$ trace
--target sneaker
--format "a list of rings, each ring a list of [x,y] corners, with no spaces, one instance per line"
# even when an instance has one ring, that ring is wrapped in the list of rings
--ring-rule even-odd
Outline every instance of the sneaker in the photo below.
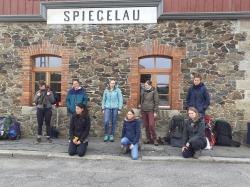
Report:
[[[201,151],[196,151],[193,156],[194,159],[198,159],[201,155]]]
[[[124,145],[121,145],[121,153],[126,154],[128,150],[128,147]]]
[[[157,140],[154,140],[154,145],[156,146],[160,145],[159,144]]]
[[[37,143],[41,143],[41,137],[37,137],[36,141]]]
[[[114,142],[114,136],[112,135],[109,136],[109,141],[112,142]]]
[[[109,136],[107,135],[105,135],[104,138],[104,142],[107,142],[109,140]]]

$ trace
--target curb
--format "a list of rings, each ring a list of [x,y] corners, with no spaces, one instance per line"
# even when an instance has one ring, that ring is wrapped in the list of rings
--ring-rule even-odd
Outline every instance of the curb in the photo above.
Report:
[[[53,159],[57,158],[66,159],[71,159],[92,160],[104,160],[125,161],[133,161],[129,156],[127,157],[116,155],[89,155],[87,154],[83,157],[74,156],[70,156],[66,153],[60,153],[42,152],[38,151],[8,150],[0,150],[0,157],[4,157],[23,158],[44,159]],[[174,161],[189,162],[193,162],[214,163],[231,163],[240,164],[244,163],[246,164],[250,164],[250,158],[236,158],[220,157],[202,156],[198,159],[194,159],[192,158],[186,159],[180,156],[143,156],[137,161]]]

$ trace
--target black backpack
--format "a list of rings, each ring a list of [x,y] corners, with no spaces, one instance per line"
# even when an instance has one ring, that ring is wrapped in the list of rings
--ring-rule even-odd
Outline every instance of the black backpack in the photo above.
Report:
[[[221,120],[216,120],[215,122],[214,131],[216,135],[216,145],[227,146],[231,146],[238,147],[240,146],[240,142],[239,142],[232,140],[232,130],[231,126],[227,121]]]
[[[182,139],[183,135],[184,123],[185,121],[183,116],[181,115],[174,115],[171,120],[170,123],[169,130],[165,141],[167,141],[171,146],[176,147],[182,147],[183,145],[183,141]]]

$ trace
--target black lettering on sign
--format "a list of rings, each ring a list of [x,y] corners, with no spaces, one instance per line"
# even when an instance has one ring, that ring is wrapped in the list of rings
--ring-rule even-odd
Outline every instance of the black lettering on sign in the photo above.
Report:
[[[120,21],[119,17],[118,16],[118,10],[116,10],[115,13],[115,19],[116,21]]]
[[[73,20],[74,22],[76,18],[79,17],[79,11],[73,11]]]
[[[82,11],[82,21],[86,20],[85,19],[85,11]]]
[[[102,21],[104,19],[103,16],[103,11],[102,10],[98,10],[97,13],[97,19],[98,21]]]
[[[93,17],[92,19],[93,13],[94,11],[89,11],[89,21],[94,21]]]
[[[68,11],[64,11],[64,17],[65,15],[64,21],[70,21],[70,18],[68,14],[71,12]]]
[[[111,16],[111,14],[112,10],[108,10],[107,13],[107,21],[112,21]]]
[[[129,22],[129,15],[127,10],[125,10],[123,20],[124,22],[126,18]]]
[[[138,21],[140,18],[140,10],[138,9],[136,13],[136,10],[133,10],[133,19],[134,21]]]

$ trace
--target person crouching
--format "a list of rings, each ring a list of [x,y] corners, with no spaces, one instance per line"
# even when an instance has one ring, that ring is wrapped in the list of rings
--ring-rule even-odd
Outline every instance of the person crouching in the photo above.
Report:
[[[121,147],[123,153],[127,153],[130,149],[131,153],[131,155],[133,160],[137,160],[139,156],[138,155],[138,147],[141,131],[140,126],[140,122],[139,120],[135,118],[135,114],[133,110],[129,110],[127,113],[127,116],[124,121],[123,126],[122,132]]]
[[[76,113],[72,115],[72,117],[70,123],[70,128],[69,132],[70,136],[70,141],[68,151],[69,155],[73,156],[73,155],[77,154],[81,157],[85,155],[87,148],[88,144],[88,140],[87,138],[89,134],[90,126],[90,118],[88,114],[88,112],[85,105],[81,103],[80,103],[76,105]]]

